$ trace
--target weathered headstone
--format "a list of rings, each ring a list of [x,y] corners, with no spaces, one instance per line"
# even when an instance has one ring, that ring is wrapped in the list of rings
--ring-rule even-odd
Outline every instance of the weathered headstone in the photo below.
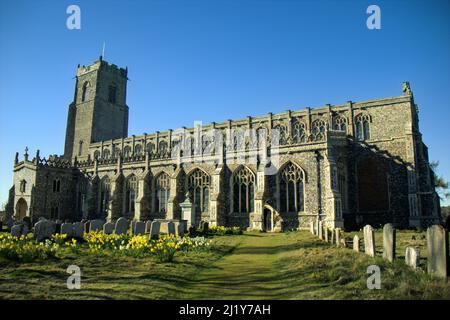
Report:
[[[12,226],[11,231],[11,235],[17,237],[19,237],[23,235],[26,236],[28,233],[28,227],[26,223],[21,222]]]
[[[416,269],[419,267],[420,261],[420,251],[417,249],[413,247],[406,247],[405,257],[405,261],[406,265],[407,265],[415,269]]]
[[[182,219],[187,221],[188,226],[194,225],[195,223],[195,212],[196,211],[192,210],[192,203],[191,203],[188,195],[186,195],[186,198],[184,202],[180,203],[181,211],[181,215]]]
[[[155,237],[159,236],[161,224],[159,221],[152,221],[150,231],[150,239],[151,239]]]
[[[129,223],[127,219],[123,217],[121,217],[116,221],[115,228],[115,234],[126,234],[128,230],[129,226]]]
[[[325,224],[324,229],[324,236],[325,242],[329,242],[329,231],[327,226]]]
[[[169,221],[167,224],[168,235],[169,234],[176,234],[175,225],[176,224],[172,221]]]
[[[368,225],[366,225],[363,230],[364,232],[364,241],[365,253],[371,257],[375,257],[376,252],[375,243],[375,239],[373,230],[372,226]]]
[[[389,262],[393,262],[395,259],[396,251],[395,253],[396,247],[396,231],[394,227],[391,223],[389,223],[384,225],[383,230],[383,258],[389,261]]]
[[[103,226],[104,222],[105,221],[97,219],[95,220],[91,220],[90,223],[90,231],[88,232],[97,231],[101,231],[103,230]]]
[[[112,234],[114,231],[115,226],[114,223],[108,222],[103,225],[103,232],[106,234]]]
[[[209,229],[209,223],[206,221],[202,221],[201,223],[200,232],[204,234],[208,233]]]
[[[323,222],[321,221],[319,221],[318,226],[318,235],[320,240],[324,240],[323,233]]]
[[[140,221],[136,221],[134,225],[133,234],[138,235],[143,235],[145,232],[145,222]]]
[[[336,228],[335,230],[335,234],[336,246],[339,247],[341,246],[340,235],[341,228],[340,230],[340,228]]]
[[[334,229],[330,229],[331,236],[330,243],[333,244],[335,243],[335,231]]]
[[[34,227],[34,235],[36,240],[38,241],[42,241],[46,239],[50,239],[53,233],[54,234],[55,233],[56,225],[53,221],[47,220],[41,220],[36,223]]]
[[[438,277],[447,278],[449,253],[448,242],[448,232],[440,225],[433,225],[427,229],[427,258],[428,264],[427,269],[429,274]]]
[[[356,252],[360,252],[360,239],[358,235],[355,235],[353,239],[353,250]]]
[[[73,227],[72,223],[63,223],[61,226],[61,234],[67,234],[67,237],[72,237],[73,235]]]
[[[151,225],[152,221],[147,221],[145,227],[145,233],[150,233]]]
[[[31,219],[29,216],[26,216],[22,218],[22,220],[27,226],[28,230],[30,230],[32,228]]]
[[[78,239],[82,239],[84,234],[84,224],[81,222],[77,222],[73,223],[73,237]]]

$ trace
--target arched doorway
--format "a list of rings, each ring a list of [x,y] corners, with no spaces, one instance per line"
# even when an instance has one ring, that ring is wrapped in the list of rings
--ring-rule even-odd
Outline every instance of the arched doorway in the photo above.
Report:
[[[23,218],[27,216],[28,206],[26,201],[22,198],[20,198],[17,203],[16,206],[16,217],[18,220],[22,220]]]
[[[266,208],[264,209],[263,218],[263,230],[267,232],[268,232],[272,231],[273,227],[273,223],[272,212],[270,209]]]

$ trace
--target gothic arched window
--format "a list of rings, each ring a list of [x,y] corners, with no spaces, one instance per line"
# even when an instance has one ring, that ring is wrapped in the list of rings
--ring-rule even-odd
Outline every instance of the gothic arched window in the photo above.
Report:
[[[156,198],[155,208],[157,212],[161,213],[165,213],[167,212],[167,208],[168,200],[170,196],[170,179],[169,175],[164,172],[157,176],[156,181]]]
[[[273,145],[285,145],[287,142],[287,137],[288,135],[286,126],[282,124],[279,124],[275,126],[273,131],[272,132],[273,140],[274,138]]]
[[[316,119],[312,124],[312,132],[313,140],[315,141],[319,141],[324,139],[325,137],[325,133],[327,129],[327,125],[325,121],[320,119]]]
[[[294,143],[304,143],[306,140],[306,128],[304,123],[299,121],[295,121],[292,127],[292,135],[293,139],[292,139]]]
[[[83,85],[82,89],[82,93],[81,102],[84,102],[88,100],[89,99],[90,89],[90,84],[87,80]]]
[[[333,127],[334,130],[339,131],[347,132],[347,119],[344,117],[338,116],[333,119],[334,124]]]
[[[369,126],[370,121],[370,117],[366,114],[360,114],[355,117],[355,121],[356,137],[357,141],[362,141],[371,139],[370,138],[370,124]]]
[[[147,142],[146,150],[149,154],[153,154],[155,150],[155,144],[154,144],[150,142],[148,144]]]
[[[110,153],[109,149],[104,149],[103,152],[103,159],[105,160],[109,160],[110,158]]]
[[[129,158],[131,155],[131,150],[130,146],[125,146],[123,150],[124,159],[125,158]]]
[[[133,174],[127,178],[126,187],[125,207],[126,213],[134,213],[135,209],[135,204],[136,198],[138,195],[138,184],[137,177]]]
[[[140,156],[142,152],[142,148],[140,144],[139,144],[135,145],[135,147],[134,154],[138,156]]]
[[[160,141],[159,144],[159,153],[163,155],[168,151],[168,145],[166,141]]]
[[[267,140],[267,129],[262,127],[261,127],[257,129],[257,133],[258,147],[262,147],[265,142],[266,144]]]
[[[233,183],[232,187],[233,193],[233,212],[245,213],[249,213],[254,211],[254,194],[255,176],[249,169],[245,167],[240,167],[233,175],[232,181]]]
[[[101,180],[100,189],[100,212],[106,215],[107,213],[108,205],[110,198],[110,181],[108,176],[106,176]]]
[[[304,173],[298,166],[291,162],[289,162],[281,171],[279,175],[280,209],[281,212],[295,212],[304,211]]]
[[[99,159],[100,157],[100,151],[98,150],[97,149],[94,153],[94,159]]]
[[[189,176],[188,179],[188,187],[190,199],[194,209],[196,213],[200,213],[209,211],[209,203],[210,181],[210,176],[200,169],[196,168]]]

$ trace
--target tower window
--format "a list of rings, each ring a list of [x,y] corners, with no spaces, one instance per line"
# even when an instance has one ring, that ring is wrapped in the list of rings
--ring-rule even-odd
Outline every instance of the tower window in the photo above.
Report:
[[[90,84],[89,82],[85,82],[82,89],[82,100],[81,98],[82,102],[83,102],[87,101],[89,98]]]
[[[53,182],[53,192],[60,192],[60,179],[58,178],[56,179],[54,179]]]
[[[108,94],[108,101],[111,103],[116,103],[117,89],[118,88],[114,85],[110,85],[109,87]]]
[[[26,190],[26,181],[24,180],[23,179],[20,183],[20,192],[24,193]]]

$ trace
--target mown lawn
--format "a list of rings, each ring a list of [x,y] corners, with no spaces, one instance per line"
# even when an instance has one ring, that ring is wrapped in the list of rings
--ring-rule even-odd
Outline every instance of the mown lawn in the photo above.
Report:
[[[211,250],[207,252],[177,253],[173,263],[159,263],[152,258],[136,258],[120,256],[99,256],[90,254],[83,249],[80,254],[68,254],[58,259],[29,263],[15,263],[4,259],[0,260],[0,298],[5,299],[450,299],[450,284],[445,281],[431,278],[424,272],[414,272],[400,259],[391,265],[379,257],[372,258],[345,248],[336,248],[315,238],[306,231],[277,234],[251,232],[240,235],[214,237]],[[82,270],[81,290],[68,290],[66,286],[66,268],[72,264],[78,265]],[[381,267],[381,290],[367,290],[367,267],[374,264]],[[407,243],[412,234],[399,232],[399,243]],[[405,251],[400,249],[398,254],[403,256]]]

